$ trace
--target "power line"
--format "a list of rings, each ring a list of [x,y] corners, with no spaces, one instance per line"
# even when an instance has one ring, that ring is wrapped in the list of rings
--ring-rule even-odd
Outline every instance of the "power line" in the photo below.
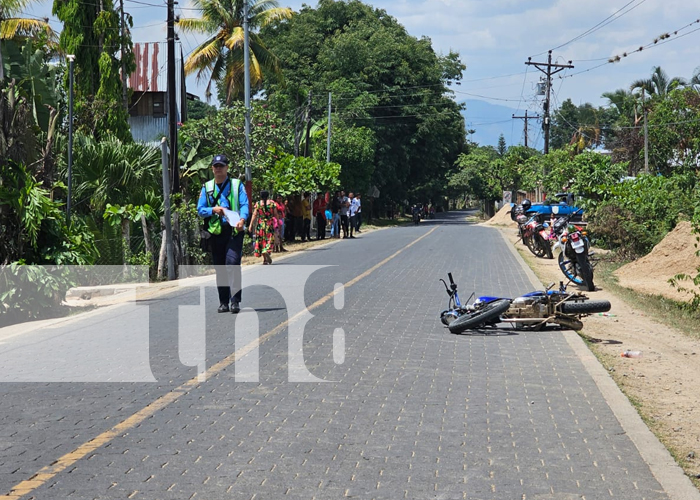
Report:
[[[672,32],[667,32],[659,36],[649,43],[634,50],[622,53],[615,56],[602,58],[590,59],[587,61],[606,61],[602,63],[587,69],[564,76],[560,76],[559,78],[568,78],[597,69],[606,65],[618,62],[632,54],[640,52],[669,43],[696,32],[700,31],[700,27],[691,31],[679,35],[680,32],[696,24],[700,24],[700,19],[697,19],[692,22]]]
[[[636,5],[625,12],[622,11],[632,4],[640,0],[632,0],[621,8],[594,26],[583,33],[560,45],[549,50],[552,51],[556,50],[576,41],[581,39],[590,34],[606,26],[643,4],[647,0],[642,0]],[[536,57],[548,52],[545,51],[530,57]],[[618,17],[617,14],[621,12],[623,12]]]
[[[161,7],[165,8],[168,6],[164,3],[158,4],[156,4],[145,2],[138,0],[124,0],[124,1],[145,6],[154,7]]]

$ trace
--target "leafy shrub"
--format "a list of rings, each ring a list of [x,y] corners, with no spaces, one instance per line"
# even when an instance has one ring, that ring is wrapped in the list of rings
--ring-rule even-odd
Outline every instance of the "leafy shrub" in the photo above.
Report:
[[[590,229],[600,244],[616,250],[622,257],[633,258],[645,255],[664,237],[666,233],[674,228],[679,218],[679,214],[692,214],[694,209],[693,193],[695,181],[694,176],[685,174],[667,177],[643,175],[633,180],[615,183],[607,187],[605,191],[600,190],[605,199],[592,212]]]
[[[613,202],[604,202],[599,204],[591,218],[589,229],[590,233],[594,236],[596,245],[615,250],[620,257],[627,259],[632,259],[647,254],[663,237],[665,231],[655,224],[649,224],[649,220],[644,215],[633,212],[621,207]]]
[[[53,268],[42,266],[26,265],[22,262],[14,262],[8,265],[0,266],[0,327],[18,322],[50,316],[57,313],[61,308],[61,303],[68,289],[75,285],[75,276],[65,267],[57,267]]]

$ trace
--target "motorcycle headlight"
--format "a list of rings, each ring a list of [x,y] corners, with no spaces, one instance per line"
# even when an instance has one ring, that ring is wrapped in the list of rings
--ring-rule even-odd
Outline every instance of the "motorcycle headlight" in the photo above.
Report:
[[[562,242],[566,243],[568,238],[565,236],[562,237]]]

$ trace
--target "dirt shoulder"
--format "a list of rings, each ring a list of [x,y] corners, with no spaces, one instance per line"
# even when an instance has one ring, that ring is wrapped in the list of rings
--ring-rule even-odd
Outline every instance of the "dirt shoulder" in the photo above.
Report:
[[[612,306],[609,316],[591,316],[583,319],[584,325],[582,332],[592,351],[596,354],[622,391],[627,395],[649,427],[669,450],[696,486],[700,488],[700,392],[697,385],[700,380],[700,338],[690,336],[663,324],[643,311],[633,307],[607,289],[605,285],[597,282],[597,291],[585,292],[591,299],[609,300]],[[523,244],[517,241],[517,231],[512,225],[504,226],[491,223],[490,226],[499,229],[509,242],[513,244],[544,285],[562,280],[563,276],[555,260],[539,259],[532,255]],[[624,358],[619,355],[627,349],[642,351],[641,358]]]

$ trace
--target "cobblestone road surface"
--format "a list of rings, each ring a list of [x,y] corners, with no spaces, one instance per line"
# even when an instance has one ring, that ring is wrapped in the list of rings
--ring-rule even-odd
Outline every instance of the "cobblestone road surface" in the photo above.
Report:
[[[377,231],[315,249],[277,264],[281,271],[288,264],[333,264],[315,273],[304,290],[307,305],[332,292],[335,282],[347,283],[432,230],[430,234],[346,288],[344,309],[336,310],[331,299],[318,307],[306,327],[304,353],[308,369],[326,383],[289,383],[287,377],[288,344],[284,328],[259,345],[259,382],[237,382],[232,364],[200,384],[190,384],[179,396],[134,426],[107,438],[82,458],[65,461],[67,455],[194,377],[197,371],[178,362],[177,306],[198,303],[199,291],[187,289],[140,303],[150,313],[150,361],[156,383],[5,383],[0,386],[0,492],[8,492],[21,483],[28,499],[267,499],[404,498],[427,499],[663,499],[667,497],[560,332],[504,332],[453,336],[440,325],[437,317],[447,300],[438,278],[452,270],[464,299],[471,293],[512,296],[532,290],[529,280],[496,230],[464,223],[462,214],[452,214],[446,219],[414,226]],[[96,331],[112,331],[114,348],[125,348],[118,334],[132,328],[123,309],[115,308],[55,330],[50,335],[74,335],[75,348]],[[215,289],[208,289],[207,364],[211,366],[234,352],[233,315],[216,315]],[[257,309],[262,333],[287,320],[282,299],[262,286],[245,290],[243,306]],[[34,332],[0,343],[0,359],[9,359],[17,346],[32,340],[40,348],[47,332]],[[333,355],[334,331],[339,327],[345,331],[344,363],[336,364]],[[22,483],[56,461],[69,464],[63,471]]]

